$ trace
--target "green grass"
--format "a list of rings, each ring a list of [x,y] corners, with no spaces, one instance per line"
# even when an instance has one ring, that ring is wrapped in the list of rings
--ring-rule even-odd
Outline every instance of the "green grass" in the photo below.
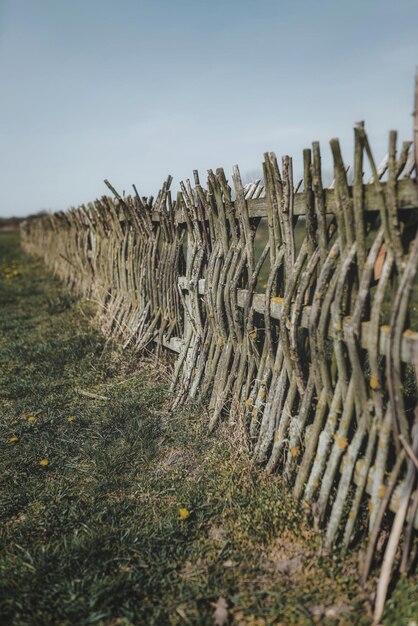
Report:
[[[279,481],[254,468],[239,436],[226,428],[209,437],[204,407],[196,406],[172,415],[168,410],[167,368],[109,346],[94,328],[90,304],[77,301],[37,264],[23,256],[14,233],[0,236],[0,449],[0,624],[5,625],[139,625],[214,624],[214,607],[220,596],[227,600],[230,624],[253,626],[276,624],[369,624],[367,597],[356,585],[356,554],[340,561],[335,557],[318,556],[319,538],[304,523],[304,512],[296,506]],[[408,624],[393,617],[411,615],[418,600],[403,602],[413,588],[409,583],[390,602],[387,624]],[[191,512],[186,520],[179,517],[181,507]],[[97,396],[87,398],[80,390]]]

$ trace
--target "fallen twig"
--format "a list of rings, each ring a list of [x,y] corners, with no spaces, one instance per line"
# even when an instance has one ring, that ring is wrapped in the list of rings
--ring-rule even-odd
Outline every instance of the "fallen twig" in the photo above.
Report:
[[[109,400],[109,397],[104,396],[90,392],[83,390],[79,388],[76,388],[76,390],[79,394],[89,398],[101,400]]]

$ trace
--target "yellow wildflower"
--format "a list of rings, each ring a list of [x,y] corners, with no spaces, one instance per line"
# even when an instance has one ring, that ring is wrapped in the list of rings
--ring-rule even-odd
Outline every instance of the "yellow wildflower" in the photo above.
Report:
[[[186,520],[189,518],[190,514],[189,510],[186,508],[179,508],[179,516],[181,520]]]
[[[43,467],[45,467],[49,465],[49,461],[47,459],[43,459],[39,461],[39,465]]]
[[[27,418],[28,423],[29,422],[33,422],[32,423],[36,421],[36,419],[37,419],[35,415],[31,415],[27,416]]]
[[[9,438],[9,442],[12,443],[16,443],[20,440],[19,439],[17,436],[13,436]]]
[[[68,422],[73,422],[75,420],[75,416],[68,416],[67,419]]]

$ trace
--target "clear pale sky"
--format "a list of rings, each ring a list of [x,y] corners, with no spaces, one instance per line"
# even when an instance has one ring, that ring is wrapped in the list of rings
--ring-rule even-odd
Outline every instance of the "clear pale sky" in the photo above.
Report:
[[[169,172],[174,178],[173,189],[197,167],[204,179],[207,168],[224,167],[228,176],[236,162],[247,180],[259,169],[264,151],[293,155],[296,175],[301,170],[301,149],[320,139],[327,168],[330,137],[340,137],[346,163],[352,161],[352,128],[354,121],[365,120],[377,161],[386,153],[387,132],[395,127],[403,140],[412,138],[413,83],[418,56],[418,0],[117,0],[0,0],[0,215],[25,215],[42,209],[59,210],[96,198],[107,191],[102,181],[108,177],[120,192],[135,183],[142,194],[155,193]]]

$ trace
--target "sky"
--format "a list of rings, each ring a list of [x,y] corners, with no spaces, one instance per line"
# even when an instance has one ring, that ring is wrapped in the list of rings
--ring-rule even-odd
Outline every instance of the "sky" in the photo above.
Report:
[[[295,177],[301,172],[302,150],[320,140],[326,176],[331,172],[329,139],[339,136],[346,164],[352,162],[354,123],[364,119],[376,160],[385,156],[389,129],[398,129],[400,140],[411,139],[415,66],[418,62],[418,0],[161,0],[0,0],[0,216],[25,215],[42,210],[61,210],[87,202],[108,192],[102,180],[107,177],[118,190],[129,193],[134,182],[142,195],[156,194],[168,174],[174,175],[173,190],[197,168],[204,181],[207,168],[224,167],[228,178],[237,163],[245,181],[259,173],[265,150],[293,156]]]

